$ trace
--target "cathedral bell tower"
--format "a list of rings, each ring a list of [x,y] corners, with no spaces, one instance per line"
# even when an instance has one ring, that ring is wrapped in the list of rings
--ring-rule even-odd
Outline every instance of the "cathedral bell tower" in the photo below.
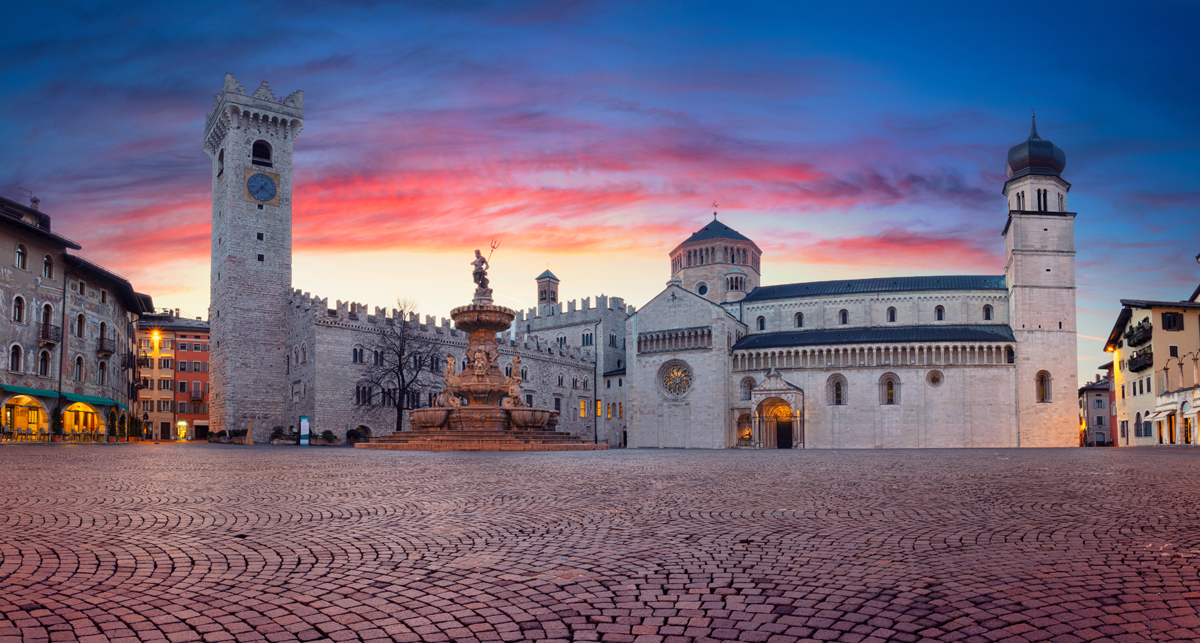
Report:
[[[274,426],[288,424],[283,417],[285,394],[286,316],[291,278],[292,166],[293,142],[303,127],[303,94],[299,90],[280,100],[275,97],[265,81],[249,96],[232,74],[226,74],[222,91],[217,95],[213,112],[207,115],[203,145],[212,162],[212,205],[210,289],[211,369],[212,392],[210,402],[211,431],[253,429],[255,441],[266,440]]]
[[[1009,294],[1010,320],[1017,346],[1015,377],[1020,446],[1075,446],[1078,442],[1077,396],[1077,356],[1074,241],[1073,224],[1076,213],[1067,210],[1067,194],[1071,186],[1060,176],[1066,165],[1065,153],[1051,142],[1040,138],[1034,121],[1028,140],[1009,149],[1006,167],[1007,179],[1003,191],[1008,203],[1008,220],[1004,230],[1007,263],[1004,271]]]

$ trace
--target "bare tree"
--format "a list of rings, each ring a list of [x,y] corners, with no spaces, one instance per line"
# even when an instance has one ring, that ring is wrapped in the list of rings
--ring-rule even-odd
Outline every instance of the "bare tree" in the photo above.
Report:
[[[373,408],[393,408],[396,414],[395,431],[402,430],[405,411],[420,407],[420,392],[440,382],[440,366],[444,365],[444,357],[438,356],[442,349],[433,340],[433,333],[421,332],[418,321],[409,321],[409,317],[416,312],[416,304],[410,300],[397,300],[397,313],[382,326],[370,354],[361,356],[366,366],[355,392],[355,403]]]

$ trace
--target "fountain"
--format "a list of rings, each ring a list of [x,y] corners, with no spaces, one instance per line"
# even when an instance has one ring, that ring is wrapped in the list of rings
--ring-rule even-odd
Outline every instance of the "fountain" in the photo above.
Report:
[[[357,443],[356,448],[420,450],[584,450],[607,449],[607,445],[589,443],[574,435],[556,430],[558,411],[528,407],[521,396],[521,369],[519,355],[512,358],[511,376],[504,375],[500,367],[497,334],[509,329],[517,313],[511,309],[494,304],[487,276],[489,260],[475,250],[473,278],[477,287],[471,304],[453,309],[450,314],[457,329],[469,333],[464,369],[459,373],[453,355],[449,354],[443,376],[443,387],[433,406],[412,410],[409,414],[411,431],[399,431],[369,443]]]

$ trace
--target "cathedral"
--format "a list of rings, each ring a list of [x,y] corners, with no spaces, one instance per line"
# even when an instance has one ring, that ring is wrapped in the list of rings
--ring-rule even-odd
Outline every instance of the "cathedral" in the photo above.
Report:
[[[526,370],[522,392],[527,404],[559,411],[559,428],[608,445],[644,448],[852,448],[1077,446],[1074,238],[1063,150],[1039,136],[1034,126],[1027,140],[1009,149],[1003,193],[1007,208],[1002,230],[1006,252],[1005,274],[891,277],[768,285],[760,284],[762,249],[716,217],[669,252],[669,279],[660,293],[637,310],[616,296],[559,302],[559,279],[548,270],[536,278],[536,305],[520,312],[500,345],[502,364],[515,355]],[[313,430],[390,432],[388,413],[361,404],[357,376],[382,324],[415,323],[461,364],[467,338],[444,320],[399,319],[382,309],[318,298],[291,288],[292,143],[303,128],[303,93],[276,98],[265,82],[251,95],[229,74],[206,122],[204,148],[212,160],[211,429],[248,429],[264,440],[273,427],[311,422]],[[438,391],[429,390],[413,402],[426,405]]]

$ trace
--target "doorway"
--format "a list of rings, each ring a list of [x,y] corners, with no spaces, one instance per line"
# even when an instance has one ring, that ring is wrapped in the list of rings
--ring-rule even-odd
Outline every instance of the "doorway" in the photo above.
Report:
[[[789,419],[788,421],[776,421],[776,448],[781,449],[791,449],[793,445],[792,428],[792,423]]]

